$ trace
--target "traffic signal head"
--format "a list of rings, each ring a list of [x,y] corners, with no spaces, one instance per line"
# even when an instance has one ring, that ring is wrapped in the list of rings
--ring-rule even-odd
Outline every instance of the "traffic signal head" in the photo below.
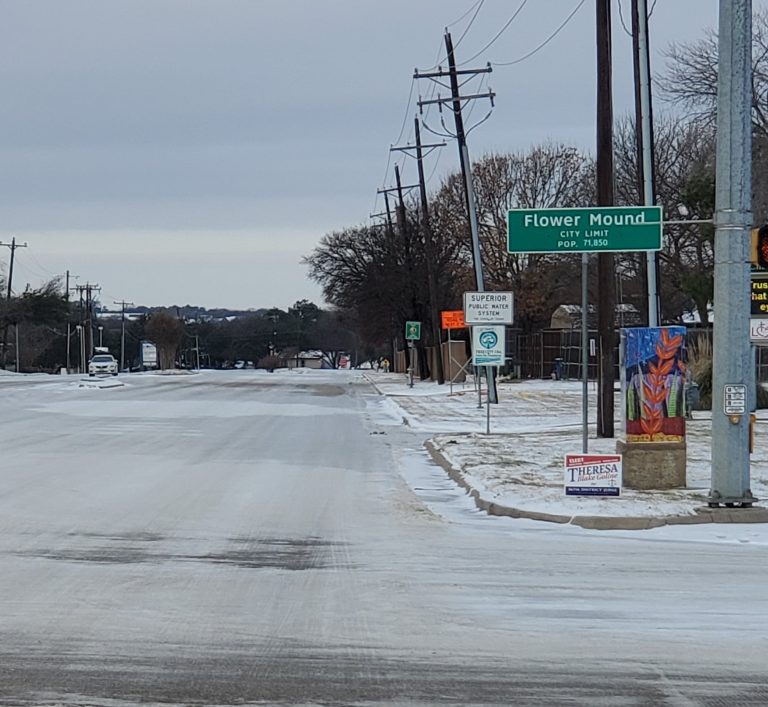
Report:
[[[764,269],[768,269],[768,225],[762,225],[757,231],[755,260],[755,264]]]

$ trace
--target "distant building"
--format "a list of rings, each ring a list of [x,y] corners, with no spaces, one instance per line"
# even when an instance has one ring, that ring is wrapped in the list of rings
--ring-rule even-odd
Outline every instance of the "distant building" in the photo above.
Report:
[[[577,329],[581,327],[581,319],[582,309],[580,305],[568,304],[562,304],[552,314],[550,322],[550,329]],[[615,311],[615,324],[616,328],[629,327],[638,327],[644,325],[640,313],[633,304],[617,304]],[[594,330],[597,326],[597,311],[595,305],[588,305],[588,327]]]
[[[322,351],[311,350],[309,351],[301,351],[292,354],[284,352],[281,356],[285,362],[285,366],[289,368],[298,368],[321,369],[330,367],[324,357]]]

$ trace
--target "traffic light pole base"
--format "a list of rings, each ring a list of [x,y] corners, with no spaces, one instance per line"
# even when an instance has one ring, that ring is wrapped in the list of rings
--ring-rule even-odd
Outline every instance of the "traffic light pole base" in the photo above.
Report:
[[[708,507],[713,508],[725,507],[728,508],[750,508],[760,500],[755,497],[749,491],[742,497],[723,497],[718,492],[711,493],[708,499]]]

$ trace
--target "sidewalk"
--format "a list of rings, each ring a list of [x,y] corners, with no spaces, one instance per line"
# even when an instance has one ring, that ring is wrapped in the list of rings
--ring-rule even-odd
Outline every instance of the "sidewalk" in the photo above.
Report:
[[[582,453],[581,381],[512,381],[499,383],[499,404],[491,406],[490,435],[486,434],[486,406],[478,407],[478,395],[472,383],[454,385],[454,395],[450,395],[448,385],[417,381],[410,389],[405,375],[371,372],[364,375],[382,395],[399,408],[403,421],[416,430],[434,434],[424,445],[438,464],[472,495],[479,507],[491,514],[551,521],[601,529],[644,529],[663,525],[717,522],[768,522],[768,509],[758,506],[751,509],[711,509],[706,505],[710,482],[710,412],[696,412],[687,425],[687,488],[658,491],[638,491],[624,488],[620,498],[565,497],[563,487],[563,455]],[[768,500],[768,410],[757,412],[756,450],[751,459],[751,489],[758,499]],[[616,453],[616,440],[595,438],[595,384],[589,383],[590,453]],[[622,400],[617,392],[616,409],[619,413]],[[615,429],[618,434],[622,427],[617,415]]]

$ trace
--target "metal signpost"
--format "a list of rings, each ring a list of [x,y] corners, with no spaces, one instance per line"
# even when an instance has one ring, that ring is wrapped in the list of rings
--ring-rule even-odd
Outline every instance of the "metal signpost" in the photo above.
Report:
[[[472,345],[473,365],[479,367],[502,366],[505,360],[506,348],[505,325],[477,325],[472,327]],[[490,396],[486,397],[486,433],[490,435]]]
[[[463,310],[447,310],[441,312],[441,326],[448,331],[448,350],[450,395],[453,395],[453,385],[455,376],[453,372],[453,365],[459,363],[453,358],[452,341],[452,330],[457,329],[466,328]],[[464,363],[460,370],[464,370]]]
[[[412,389],[414,382],[414,372],[413,359],[414,341],[420,340],[421,336],[421,322],[417,321],[407,321],[405,328],[405,338],[408,343],[409,355],[408,359],[409,385]]]
[[[582,453],[588,452],[588,360],[587,356],[588,314],[587,280],[588,272],[588,253],[594,252],[656,251],[661,249],[663,225],[662,210],[660,206],[605,207],[536,209],[516,209],[508,211],[507,230],[509,253],[582,253],[582,400]]]

